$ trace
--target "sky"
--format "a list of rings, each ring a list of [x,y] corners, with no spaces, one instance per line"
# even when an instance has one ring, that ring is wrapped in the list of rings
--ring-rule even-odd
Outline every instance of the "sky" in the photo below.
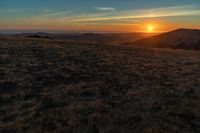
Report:
[[[52,30],[75,31],[82,31],[105,32],[163,32],[168,31],[179,28],[188,28],[195,29],[200,28],[200,0],[0,0],[0,30]]]

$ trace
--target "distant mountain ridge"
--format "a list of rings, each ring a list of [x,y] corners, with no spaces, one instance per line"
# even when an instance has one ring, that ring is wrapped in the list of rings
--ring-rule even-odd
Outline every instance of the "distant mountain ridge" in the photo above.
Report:
[[[100,43],[107,44],[120,44],[124,43],[131,42],[145,38],[147,38],[156,34],[140,33],[48,33],[38,32],[36,33],[28,33],[18,34],[15,36],[21,36],[31,38],[40,38],[53,39],[64,40],[73,41],[88,42],[97,43],[102,44]]]
[[[185,49],[196,49],[200,50],[200,30],[198,29],[185,29],[181,28],[183,29],[179,29],[172,31],[168,32],[158,35],[143,39],[130,43],[125,44],[128,45],[137,46],[141,47],[164,48],[168,48]]]

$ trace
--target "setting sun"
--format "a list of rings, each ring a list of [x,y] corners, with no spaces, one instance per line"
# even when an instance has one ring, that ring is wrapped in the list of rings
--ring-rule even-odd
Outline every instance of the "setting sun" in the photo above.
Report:
[[[150,32],[154,32],[154,26],[150,25],[147,27],[147,31]]]

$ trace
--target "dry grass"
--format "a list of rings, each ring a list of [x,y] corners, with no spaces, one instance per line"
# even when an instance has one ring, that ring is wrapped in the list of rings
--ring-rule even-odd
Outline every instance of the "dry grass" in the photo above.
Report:
[[[0,121],[0,132],[39,132],[43,133],[48,132],[91,133],[161,133],[200,133],[200,52],[177,50],[145,49],[139,48],[131,48],[123,46],[112,46],[89,44],[84,45],[73,42],[50,41],[45,39],[32,39],[8,37],[1,37],[0,40]]]

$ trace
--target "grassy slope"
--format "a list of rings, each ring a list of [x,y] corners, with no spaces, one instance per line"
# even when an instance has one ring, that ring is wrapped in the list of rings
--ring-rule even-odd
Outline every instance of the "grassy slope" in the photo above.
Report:
[[[33,40],[10,38],[0,38],[0,123],[0,132],[12,131],[23,132],[64,132],[99,133],[97,132],[115,133],[122,132],[127,133],[131,132],[142,133],[172,133],[176,132],[185,133],[200,133],[200,52],[189,51],[149,49],[132,48],[120,46],[88,45],[90,44],[83,45],[74,43],[54,42],[44,40]]]

